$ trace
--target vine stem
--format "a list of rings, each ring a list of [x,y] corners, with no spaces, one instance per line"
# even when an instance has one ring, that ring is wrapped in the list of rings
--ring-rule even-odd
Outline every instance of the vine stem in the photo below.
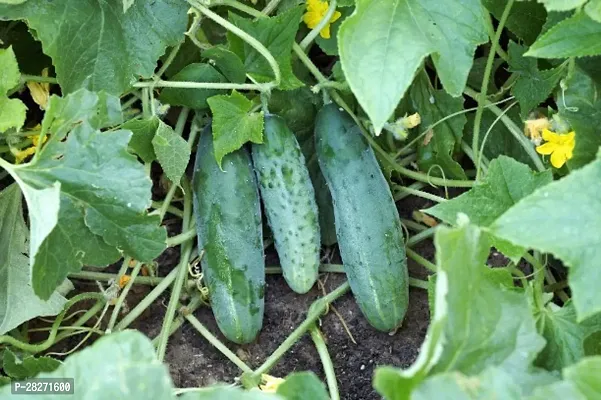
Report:
[[[157,346],[157,358],[161,361],[163,361],[165,354],[172,322],[176,312],[176,308],[179,302],[181,292],[188,270],[188,265],[193,248],[191,241],[182,244],[181,257],[180,262],[177,268],[177,275],[172,290],[170,299],[163,321],[163,323]],[[184,216],[182,228],[183,232],[189,230],[191,223],[191,217],[192,199],[191,188],[187,179],[183,176],[182,181],[184,192]]]
[[[320,33],[320,31],[330,23],[330,21],[336,10],[337,0],[331,0],[328,8],[325,15],[320,21],[317,26],[314,27],[305,37],[300,43],[299,46],[305,51],[308,47],[313,41]]]
[[[545,171],[545,167],[531,143],[515,123],[507,115],[503,115],[503,110],[486,100],[486,103],[491,112],[498,116],[502,115],[501,120],[516,139],[522,146],[533,162],[539,172]],[[475,100],[478,96],[478,92],[470,88],[466,88],[463,93]]]
[[[169,87],[170,88],[194,89],[241,90],[251,90],[266,91],[266,84],[245,84],[223,83],[201,82],[177,81],[169,81],[159,80],[157,81],[151,81],[137,82],[133,84],[133,87],[140,88]]]
[[[106,333],[110,334],[117,320],[121,308],[129,291],[133,285],[135,279],[139,273],[143,263],[137,262],[131,274],[130,280],[126,284],[117,300],[117,302],[114,307],[111,317],[107,326]]]
[[[206,339],[212,345],[216,348],[245,373],[253,373],[252,369],[238,357],[228,348],[220,341],[202,324],[200,322],[193,314],[187,314],[184,318]]]
[[[274,74],[274,81],[267,84],[259,85],[263,88],[259,91],[268,91],[272,88],[280,86],[281,80],[281,73],[279,65],[273,56],[265,46],[256,39],[244,31],[212,11],[203,5],[197,0],[187,0],[189,4],[203,14],[239,37],[250,45],[262,55],[268,62]]]
[[[494,127],[507,113],[511,108],[517,104],[517,101],[512,103],[500,114],[497,117],[490,126],[484,136],[480,148],[478,155],[478,159],[473,161],[475,162],[477,172],[477,176],[479,176],[479,173],[482,163],[485,162],[488,164],[484,155],[484,150],[487,139],[489,135],[492,131]]]
[[[326,379],[328,386],[331,400],[340,400],[340,396],[335,372],[334,367],[322,334],[315,324],[309,330],[312,339],[315,345],[321,360],[326,377]]]
[[[403,192],[419,197],[433,201],[437,203],[441,203],[446,201],[446,199],[436,195],[419,190],[404,186],[399,185],[395,185],[394,188],[399,192],[403,193]]]
[[[35,344],[33,344],[22,342],[9,335],[4,335],[0,336],[0,345],[9,345],[30,353],[38,353],[46,350],[54,344],[58,329],[68,310],[76,303],[85,300],[105,300],[103,295],[99,293],[83,293],[78,295],[77,295],[67,301],[63,310],[56,318],[53,324],[48,338],[42,342]]]
[[[255,381],[263,374],[268,372],[279,360],[307,331],[323,313],[328,305],[346,293],[350,288],[349,282],[346,282],[327,295],[315,301],[311,306],[308,314],[306,318],[284,341],[267,359],[264,363],[251,374],[250,380]]]
[[[198,296],[194,296],[188,305],[180,307],[178,317],[174,319],[170,329],[169,336],[176,332],[186,320],[185,315],[194,313],[203,303],[202,299]],[[159,335],[152,340],[152,343],[155,348],[158,345]]]
[[[497,48],[499,44],[500,37],[515,0],[508,0],[506,4],[494,37],[492,41],[490,51],[485,68],[481,89],[477,99],[478,105],[475,116],[473,133],[472,150],[475,159],[479,159],[479,137],[481,121],[488,88]],[[479,180],[479,170],[477,170],[476,180]]]
[[[277,7],[281,1],[282,0],[270,0],[269,2],[262,11],[262,15],[263,14],[267,16],[271,14]]]
[[[435,264],[434,264],[417,253],[409,248],[406,248],[406,250],[407,256],[413,260],[426,268],[432,272],[437,272],[437,268]]]

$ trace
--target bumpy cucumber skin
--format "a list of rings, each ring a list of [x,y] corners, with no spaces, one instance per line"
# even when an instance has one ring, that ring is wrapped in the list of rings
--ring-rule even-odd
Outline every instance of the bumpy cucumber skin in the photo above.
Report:
[[[239,344],[248,343],[254,340],[262,326],[264,310],[265,266],[262,236],[261,212],[258,189],[250,157],[245,148],[224,156],[221,171],[215,160],[213,149],[211,130],[207,128],[201,136],[196,157],[193,183],[194,201],[194,209],[199,246],[205,250],[201,263],[205,282],[209,288],[211,305],[219,328],[227,339]]]
[[[264,143],[252,145],[252,156],[269,225],[273,231],[275,246],[277,250],[285,279],[292,290],[298,293],[307,293],[318,278],[320,242],[320,232],[315,194],[303,154],[295,136],[282,118],[275,115],[265,115]]]
[[[403,319],[408,305],[408,279],[407,264],[400,218],[388,185],[381,171],[373,151],[350,116],[332,103],[323,107],[318,114],[315,127],[316,135],[316,147],[319,163],[333,198],[337,237],[344,266],[352,291],[363,313],[371,325],[380,331],[389,331],[399,326]]]

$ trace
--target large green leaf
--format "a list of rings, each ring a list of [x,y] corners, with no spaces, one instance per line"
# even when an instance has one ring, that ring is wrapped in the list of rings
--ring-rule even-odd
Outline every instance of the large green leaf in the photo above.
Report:
[[[263,128],[264,120],[262,112],[250,112],[254,104],[241,94],[235,91],[230,96],[220,95],[207,99],[213,115],[213,122],[212,126],[215,157],[218,164],[221,165],[222,160],[225,155],[237,150],[249,141],[259,144],[263,142]]]
[[[588,15],[591,18],[596,21],[601,23],[601,0],[590,0],[585,7],[585,11]]]
[[[216,67],[221,73],[224,76],[231,82],[236,83],[244,83],[246,80],[246,74],[245,67],[239,56],[222,46],[215,46],[202,52],[202,58],[208,58],[210,64]]]
[[[343,70],[353,92],[373,123],[376,133],[380,132],[410,84],[416,71],[426,56],[431,55],[441,81],[446,91],[453,96],[459,96],[464,89],[477,45],[484,43],[488,40],[484,11],[479,0],[384,0],[380,1],[358,0],[355,13],[344,21],[339,32],[339,48]]]
[[[466,214],[474,224],[483,227],[487,227],[523,198],[527,196],[537,189],[551,183],[553,179],[551,171],[535,173],[527,166],[505,156],[501,156],[491,162],[487,176],[469,191],[448,201],[440,203],[424,211],[450,224],[456,224],[459,213]],[[504,241],[492,238],[493,244],[506,255],[511,257],[521,255],[523,250],[519,246],[512,246]]]
[[[575,68],[566,82],[567,89],[558,91],[557,100],[560,116],[566,119],[576,133],[575,140],[575,146],[572,159],[568,161],[568,166],[572,169],[579,168],[594,160],[598,149],[601,144],[601,86],[596,85],[594,79],[579,68]]]
[[[529,56],[543,58],[553,58],[576,57],[591,56],[601,54],[601,23],[591,19],[585,12],[580,12],[574,16],[564,20],[555,25],[539,38],[524,55]]]
[[[164,88],[158,100],[165,103],[184,106],[199,110],[207,109],[208,105],[206,100],[210,97],[224,92],[223,90],[207,89],[171,88]],[[226,78],[211,65],[203,63],[196,63],[188,65],[170,79],[176,81],[209,82],[218,83],[226,82]]]
[[[18,65],[15,54],[11,46],[6,49],[0,49],[0,68],[2,71],[2,75],[0,75],[0,94],[4,95],[10,90],[19,84],[20,80],[20,74]]]
[[[454,381],[458,374],[475,375],[488,368],[497,367],[502,370],[521,386],[524,381],[532,382],[539,377],[531,373],[530,364],[544,345],[544,341],[537,331],[524,292],[510,290],[491,275],[485,264],[490,248],[489,240],[477,227],[467,224],[464,216],[458,228],[440,227],[436,234],[435,241],[437,260],[437,273],[433,321],[417,361],[409,369],[402,371],[389,368],[379,368],[375,373],[374,386],[388,400],[398,400],[413,399],[412,395],[428,374],[456,372],[446,379],[448,385],[455,385]],[[542,376],[541,381],[548,382],[547,376]]]
[[[601,398],[601,380],[598,379],[601,374],[601,357],[589,357],[582,360],[578,363],[563,370],[564,380],[550,385],[539,388],[535,391],[533,396],[527,398],[529,400],[584,400],[597,399]]]
[[[571,173],[567,177],[547,185],[521,200],[498,219],[490,228],[494,234],[515,244],[551,253],[559,258],[570,268],[569,281],[576,310],[578,316],[577,320],[581,321],[601,311],[601,291],[597,290],[601,283],[601,271],[598,267],[598,262],[601,256],[601,248],[598,235],[593,231],[586,232],[587,227],[601,227],[601,199],[599,195],[598,186],[601,179],[601,160],[596,160],[588,165]]]
[[[466,179],[465,173],[459,163],[452,158],[457,146],[461,142],[466,119],[465,115],[458,115],[432,128],[431,135],[418,143],[418,157],[417,162],[420,169],[427,172],[433,165],[439,165],[447,177],[461,179]],[[426,72],[421,72],[410,89],[410,97],[413,108],[421,115],[421,126],[427,127],[436,123],[450,114],[461,112],[463,108],[463,98],[454,98],[442,90],[433,90]]]
[[[543,3],[545,7],[549,11],[568,11],[581,6],[589,0],[538,0],[539,3]]]
[[[27,201],[31,223],[30,256],[32,286],[39,297],[47,299],[68,273],[80,271],[82,264],[104,266],[117,260],[122,252],[142,261],[150,261],[165,249],[166,231],[158,226],[159,217],[146,215],[146,208],[150,206],[152,184],[143,167],[126,149],[132,132],[122,130],[102,132],[93,128],[90,124],[103,125],[107,120],[98,116],[103,108],[102,97],[80,90],[64,99],[53,98],[41,127],[45,132],[47,128],[54,135],[30,163],[16,166],[5,166],[21,187]],[[66,142],[61,140],[71,128]]]
[[[526,120],[529,113],[536,107],[547,99],[555,88],[564,74],[565,70],[562,66],[542,71],[538,69],[537,59],[522,57],[528,48],[519,45],[514,42],[510,42],[508,50],[509,56],[508,62],[511,72],[517,73],[518,77],[515,83],[512,87],[511,92],[516,98],[520,104],[522,120]]]
[[[156,62],[167,46],[175,45],[182,40],[188,21],[186,12],[189,8],[185,2],[174,0],[136,1],[124,14],[122,0],[64,0],[62,1],[29,1],[17,6],[0,5],[0,19],[24,19],[37,34],[42,43],[44,50],[53,60],[59,82],[64,93],[72,92],[82,87],[95,91],[104,90],[112,94],[120,94],[129,88],[131,84],[141,77],[150,78],[156,66]]]
[[[170,400],[175,399],[172,382],[166,365],[157,360],[154,347],[149,339],[138,331],[129,330],[109,335],[100,339],[91,346],[68,357],[56,371],[49,373],[41,373],[36,377],[43,378],[74,378],[75,390],[74,398],[83,399],[106,399],[119,400],[134,399],[157,400]],[[68,397],[52,394],[37,394],[36,399],[51,400]],[[10,396],[10,385],[0,388],[0,395]]]
[[[276,16],[268,18],[261,18],[254,20],[246,19],[234,14],[230,14],[230,21],[251,35],[264,45],[274,57],[280,68],[282,78],[280,89],[288,90],[303,86],[302,82],[293,74],[291,63],[291,51],[303,12],[303,7],[295,7]],[[237,54],[240,59],[244,61],[246,72],[258,82],[268,82],[274,79],[273,71],[266,59],[248,43],[232,33],[228,31],[228,39],[230,50]]]
[[[144,162],[149,163],[157,159],[152,142],[161,121],[157,116],[138,119],[133,119],[129,120],[122,125],[121,128],[132,132],[132,136],[129,143],[129,149],[139,156]]]
[[[38,316],[55,315],[62,311],[63,306],[66,301],[59,293],[53,293],[48,301],[41,300],[35,295],[30,283],[29,261],[27,257],[27,239],[28,231],[23,217],[22,196],[17,184],[13,184],[0,192],[0,335],[4,334],[26,321]]]
[[[550,370],[559,370],[575,363],[585,356],[584,341],[589,335],[595,332],[601,331],[601,314],[590,318],[580,323],[577,322],[576,311],[571,302],[561,308],[551,304],[544,308],[536,315],[537,321],[537,325],[542,329],[541,333],[545,338],[547,343],[544,349],[536,360],[536,364]]]

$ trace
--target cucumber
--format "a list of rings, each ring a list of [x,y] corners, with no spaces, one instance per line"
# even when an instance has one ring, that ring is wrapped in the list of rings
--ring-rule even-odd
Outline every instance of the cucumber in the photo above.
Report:
[[[389,331],[399,326],[403,319],[408,305],[408,276],[402,229],[398,212],[386,180],[382,173],[373,151],[350,116],[333,104],[328,104],[321,109],[317,115],[315,129],[318,161],[333,198],[336,230],[341,255],[349,283],[362,312],[372,326],[381,331]]]
[[[311,289],[318,277],[320,242],[320,230],[318,220],[318,214],[314,191],[304,157],[296,138],[283,119],[275,115],[265,115],[264,144],[252,144],[252,156],[269,225],[273,231],[275,246],[278,253],[284,277],[291,289],[298,293],[306,293]]]
[[[224,157],[221,170],[215,160],[210,126],[201,135],[196,156],[193,183],[193,197],[199,248],[205,249],[201,263],[205,282],[209,289],[211,306],[219,328],[227,339],[239,344],[248,343],[254,340],[262,326],[264,309],[265,266],[262,236],[261,212],[258,189],[250,157],[247,150],[243,148]]]

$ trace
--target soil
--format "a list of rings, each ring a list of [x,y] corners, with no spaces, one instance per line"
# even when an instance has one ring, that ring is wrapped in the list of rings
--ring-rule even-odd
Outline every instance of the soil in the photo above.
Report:
[[[412,288],[410,292],[410,305],[402,327],[393,335],[375,330],[366,322],[350,292],[334,302],[334,306],[344,320],[357,344],[351,340],[339,318],[331,311],[320,320],[322,332],[336,371],[341,398],[348,400],[356,399],[367,400],[380,398],[371,385],[375,366],[388,365],[405,368],[409,366],[416,358],[426,333],[429,322],[429,310],[426,290]],[[272,275],[267,277],[264,326],[256,341],[248,345],[240,346],[228,342],[221,334],[209,308],[204,307],[196,311],[195,315],[205,326],[252,368],[258,367],[306,317],[307,310],[313,301],[323,294],[317,287],[304,295],[298,295],[290,290],[281,276]],[[241,371],[209,343],[189,324],[184,324],[170,339],[166,357],[174,383],[178,387],[194,387],[211,385],[219,382],[234,383],[240,375]],[[305,334],[298,343],[294,345],[268,374],[282,378],[294,371],[312,371],[323,378],[323,370],[319,356],[309,335]],[[153,337],[159,334],[168,298],[167,293],[131,326]],[[411,218],[411,211],[432,205],[420,199],[408,199],[398,204],[402,218]],[[344,282],[343,274],[327,274],[322,276],[327,293]],[[432,243],[428,241],[421,244],[415,250],[428,259],[433,260],[434,250]],[[161,265],[162,275],[170,269],[166,264],[175,265],[178,252],[162,255]],[[427,273],[421,266],[409,260],[410,276],[425,278]],[[130,306],[134,306],[136,297],[143,297],[148,289],[141,289],[130,298]],[[274,265],[274,255],[268,251],[267,264]],[[339,263],[336,253],[332,263]]]

